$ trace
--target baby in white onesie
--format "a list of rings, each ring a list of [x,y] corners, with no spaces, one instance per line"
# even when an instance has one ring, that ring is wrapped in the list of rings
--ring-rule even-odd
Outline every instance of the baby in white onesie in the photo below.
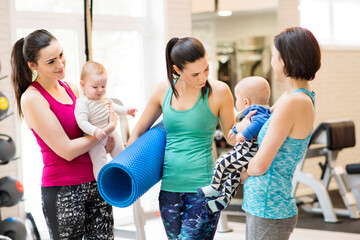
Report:
[[[80,84],[83,92],[77,100],[75,107],[75,117],[78,125],[83,132],[89,135],[95,136],[100,142],[89,151],[93,166],[93,171],[96,181],[99,172],[103,166],[107,163],[107,153],[105,149],[106,141],[107,141],[106,134],[102,129],[108,124],[110,104],[115,112],[120,115],[130,115],[134,117],[137,110],[131,107],[126,107],[116,104],[107,97],[106,98],[107,73],[103,65],[94,61],[87,61],[83,67],[81,73],[81,79]],[[119,134],[115,130],[111,135],[113,136],[115,145],[113,149],[110,153],[111,157],[115,157],[124,150],[124,145]]]

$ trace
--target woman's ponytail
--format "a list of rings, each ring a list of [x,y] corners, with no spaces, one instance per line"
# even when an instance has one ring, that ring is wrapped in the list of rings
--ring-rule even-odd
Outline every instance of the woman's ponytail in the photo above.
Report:
[[[174,69],[173,66],[174,64],[172,60],[171,53],[174,46],[177,42],[180,39],[176,37],[172,38],[172,40],[171,38],[167,44],[166,49],[165,55],[166,53],[166,62],[167,74],[168,80],[175,96],[176,97],[178,97],[178,92],[176,91],[173,79],[174,79],[174,75],[178,75]]]
[[[32,71],[29,67],[26,60],[25,59],[23,54],[24,38],[21,38],[14,44],[11,56],[11,64],[12,70],[11,81],[14,88],[16,101],[17,102],[18,110],[18,114],[21,119],[22,116],[22,111],[20,102],[21,98],[21,96],[30,85],[32,81]]]

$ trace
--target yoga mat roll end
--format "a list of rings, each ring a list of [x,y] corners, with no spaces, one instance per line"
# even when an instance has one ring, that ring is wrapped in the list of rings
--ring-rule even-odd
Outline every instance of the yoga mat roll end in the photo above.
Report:
[[[161,179],[162,168],[166,141],[166,137],[165,128],[161,122],[149,130],[106,165],[100,170],[97,181],[100,194],[104,200],[113,206],[120,207],[127,207],[131,205]]]

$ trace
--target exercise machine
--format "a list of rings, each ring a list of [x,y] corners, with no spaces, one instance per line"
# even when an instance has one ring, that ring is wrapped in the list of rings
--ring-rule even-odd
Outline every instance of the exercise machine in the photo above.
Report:
[[[356,200],[357,208],[360,212],[360,169],[360,164],[348,164],[345,169],[346,169],[345,180],[347,184],[347,186],[352,192]]]
[[[309,187],[315,192],[315,196],[298,197],[297,201],[304,210],[311,213],[318,213],[323,214],[324,221],[334,223],[338,222],[337,216],[348,216],[352,219],[360,219],[360,195],[359,191],[360,181],[360,164],[349,164],[346,168],[336,165],[338,155],[343,149],[355,146],[355,127],[353,121],[349,120],[339,120],[337,121],[330,121],[321,123],[314,131],[304,158],[298,165],[295,171],[293,181],[293,193],[295,196],[299,183],[304,184]],[[315,157],[325,157],[325,163],[319,164],[322,170],[320,180],[312,175],[303,171],[305,160]],[[345,209],[334,208],[328,191],[331,178],[335,180],[340,194],[345,206]]]

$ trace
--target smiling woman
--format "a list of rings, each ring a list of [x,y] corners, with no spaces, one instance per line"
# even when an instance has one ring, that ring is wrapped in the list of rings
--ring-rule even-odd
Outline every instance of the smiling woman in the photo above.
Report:
[[[93,26],[92,37],[93,59],[100,62],[106,67],[110,81],[108,85],[108,97],[120,99],[122,103],[134,105],[141,111],[145,105],[145,101],[159,77],[155,76],[164,70],[156,66],[160,61],[156,49],[163,45],[162,36],[164,30],[159,26],[155,27],[162,33],[154,34],[154,17],[161,19],[162,15],[158,12],[162,4],[157,1],[137,0],[130,1],[124,0],[103,0],[101,1],[93,1]],[[67,83],[75,85],[79,88],[81,66],[85,63],[84,44],[84,1],[59,0],[15,0],[10,2],[12,18],[13,34],[12,39],[16,40],[31,33],[36,29],[44,28],[51,32],[57,39],[63,50],[66,59],[65,78]],[[40,187],[43,164],[41,160],[41,153],[33,134],[24,121],[21,121],[21,141],[19,145],[23,167],[20,172],[24,177],[24,187],[25,209],[33,214],[39,229],[46,240],[48,234],[45,221],[42,212]],[[114,209],[115,224],[121,225],[131,223],[133,218],[132,208],[119,209]],[[145,211],[155,211],[157,207],[155,194],[150,193],[141,200]],[[130,131],[138,118],[130,117],[129,122]],[[149,14],[151,4],[155,6],[156,14]],[[120,131],[120,123],[116,129]]]
[[[31,33],[25,38],[21,38],[14,44],[11,57],[12,73],[11,81],[14,87],[19,117],[23,117],[26,123],[33,133],[41,149],[44,164],[41,183],[43,210],[51,239],[62,239],[67,238],[80,239],[84,236],[108,239],[113,239],[113,225],[112,208],[100,196],[92,171],[92,166],[90,158],[87,152],[98,142],[95,137],[89,136],[83,137],[83,133],[77,124],[74,115],[75,103],[78,96],[78,91],[74,85],[69,86],[66,82],[61,81],[65,78],[65,58],[62,48],[54,36],[46,30],[40,29]],[[117,118],[112,114],[109,120],[109,124],[103,128],[107,136],[115,129]],[[33,82],[33,71],[38,72]]]

